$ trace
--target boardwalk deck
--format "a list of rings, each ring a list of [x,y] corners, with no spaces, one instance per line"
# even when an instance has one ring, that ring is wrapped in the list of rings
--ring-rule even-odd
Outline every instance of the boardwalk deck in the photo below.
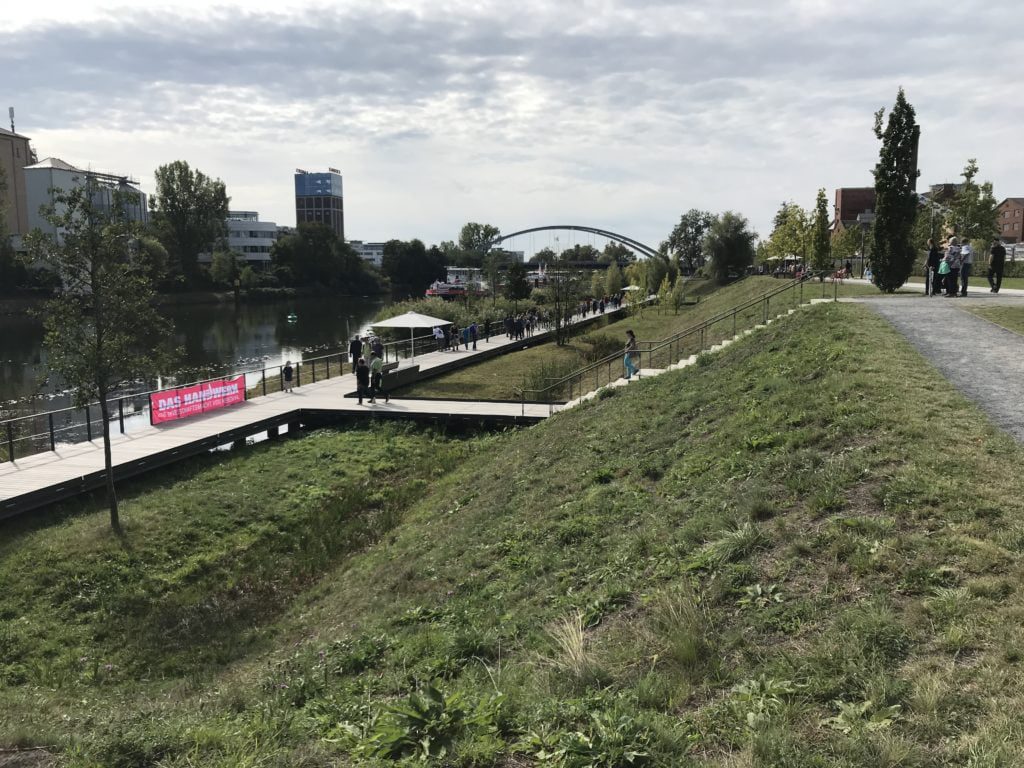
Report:
[[[284,427],[373,414],[377,418],[521,424],[535,423],[549,416],[558,406],[450,400],[394,399],[389,403],[363,404],[347,396],[356,390],[355,376],[348,374],[313,383],[306,383],[289,393],[278,392],[188,420],[116,434],[111,444],[115,480],[121,480],[199,453]],[[101,438],[94,441],[57,446],[57,450],[0,463],[0,520],[103,486],[106,480]],[[478,341],[476,349],[426,353],[415,357],[422,378],[440,374],[480,360],[545,341],[549,334],[543,333],[525,340],[512,341],[502,335]],[[592,315],[577,322],[584,325],[597,318]]]

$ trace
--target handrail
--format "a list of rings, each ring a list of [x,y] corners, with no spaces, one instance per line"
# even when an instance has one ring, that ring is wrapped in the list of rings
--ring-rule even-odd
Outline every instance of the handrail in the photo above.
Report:
[[[759,296],[738,304],[658,342],[640,342],[649,345],[644,349],[639,350],[641,357],[645,351],[650,361],[654,352],[674,344],[697,333],[702,335],[700,346],[702,351],[704,347],[704,334],[711,326],[729,317],[733,317],[735,334],[735,318],[739,313],[765,302],[765,321],[767,321],[768,304],[770,299],[795,288],[800,287],[802,304],[803,284],[817,276],[821,282],[824,295],[825,277],[831,273],[827,270],[789,280],[783,285],[772,289]],[[569,383],[571,400],[573,382],[577,379],[581,381],[590,374],[598,372],[603,366],[608,367],[614,362],[622,359],[623,352],[617,352],[589,364],[566,375],[544,388],[520,388],[522,410],[524,414],[528,392],[536,396],[532,402],[545,402],[543,395],[547,395],[549,410],[555,403],[549,398],[552,392]],[[837,299],[838,281],[833,280],[834,299]],[[642,365],[638,371],[638,377],[642,369]]]

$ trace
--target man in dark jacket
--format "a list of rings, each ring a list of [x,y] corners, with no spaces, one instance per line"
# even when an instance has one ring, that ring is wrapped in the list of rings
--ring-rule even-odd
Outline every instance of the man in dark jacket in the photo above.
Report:
[[[1006,250],[1001,241],[995,237],[990,253],[990,262],[987,274],[988,281],[990,284],[990,292],[998,293],[1001,285],[1005,262]]]
[[[925,267],[925,295],[937,295],[941,290],[941,281],[939,278],[939,270],[941,258],[940,250],[933,239],[929,238],[928,243],[929,250]]]
[[[359,336],[355,335],[351,341],[349,347],[349,352],[351,360],[352,369],[352,373],[356,373],[357,363],[358,359],[362,356],[362,342]]]

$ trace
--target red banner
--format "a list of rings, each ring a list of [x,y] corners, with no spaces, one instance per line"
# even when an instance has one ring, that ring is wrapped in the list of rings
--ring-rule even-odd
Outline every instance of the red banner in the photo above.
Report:
[[[216,380],[186,387],[160,391],[150,395],[150,410],[151,424],[157,424],[180,419],[228,406],[245,400],[245,379],[243,374],[232,379]]]

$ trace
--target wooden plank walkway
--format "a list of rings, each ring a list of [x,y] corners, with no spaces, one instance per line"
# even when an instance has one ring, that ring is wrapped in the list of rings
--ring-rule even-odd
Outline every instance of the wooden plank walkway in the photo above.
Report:
[[[155,427],[150,426],[113,436],[112,453],[115,480],[122,480],[193,455],[292,425],[373,414],[378,418],[428,419],[471,422],[536,423],[558,410],[560,406],[506,402],[447,400],[394,399],[390,402],[359,405],[356,399],[344,396],[356,391],[355,377],[350,373],[295,388],[291,393],[274,393],[204,415]],[[93,441],[58,446],[56,451],[36,454],[0,464],[0,520],[103,486],[106,480],[101,438]],[[550,331],[522,340],[509,340],[503,334],[477,342],[477,350],[433,351],[402,362],[402,366],[419,365],[422,379],[547,340]],[[584,326],[598,317],[592,314],[573,323]],[[622,310],[608,309],[605,316]]]

